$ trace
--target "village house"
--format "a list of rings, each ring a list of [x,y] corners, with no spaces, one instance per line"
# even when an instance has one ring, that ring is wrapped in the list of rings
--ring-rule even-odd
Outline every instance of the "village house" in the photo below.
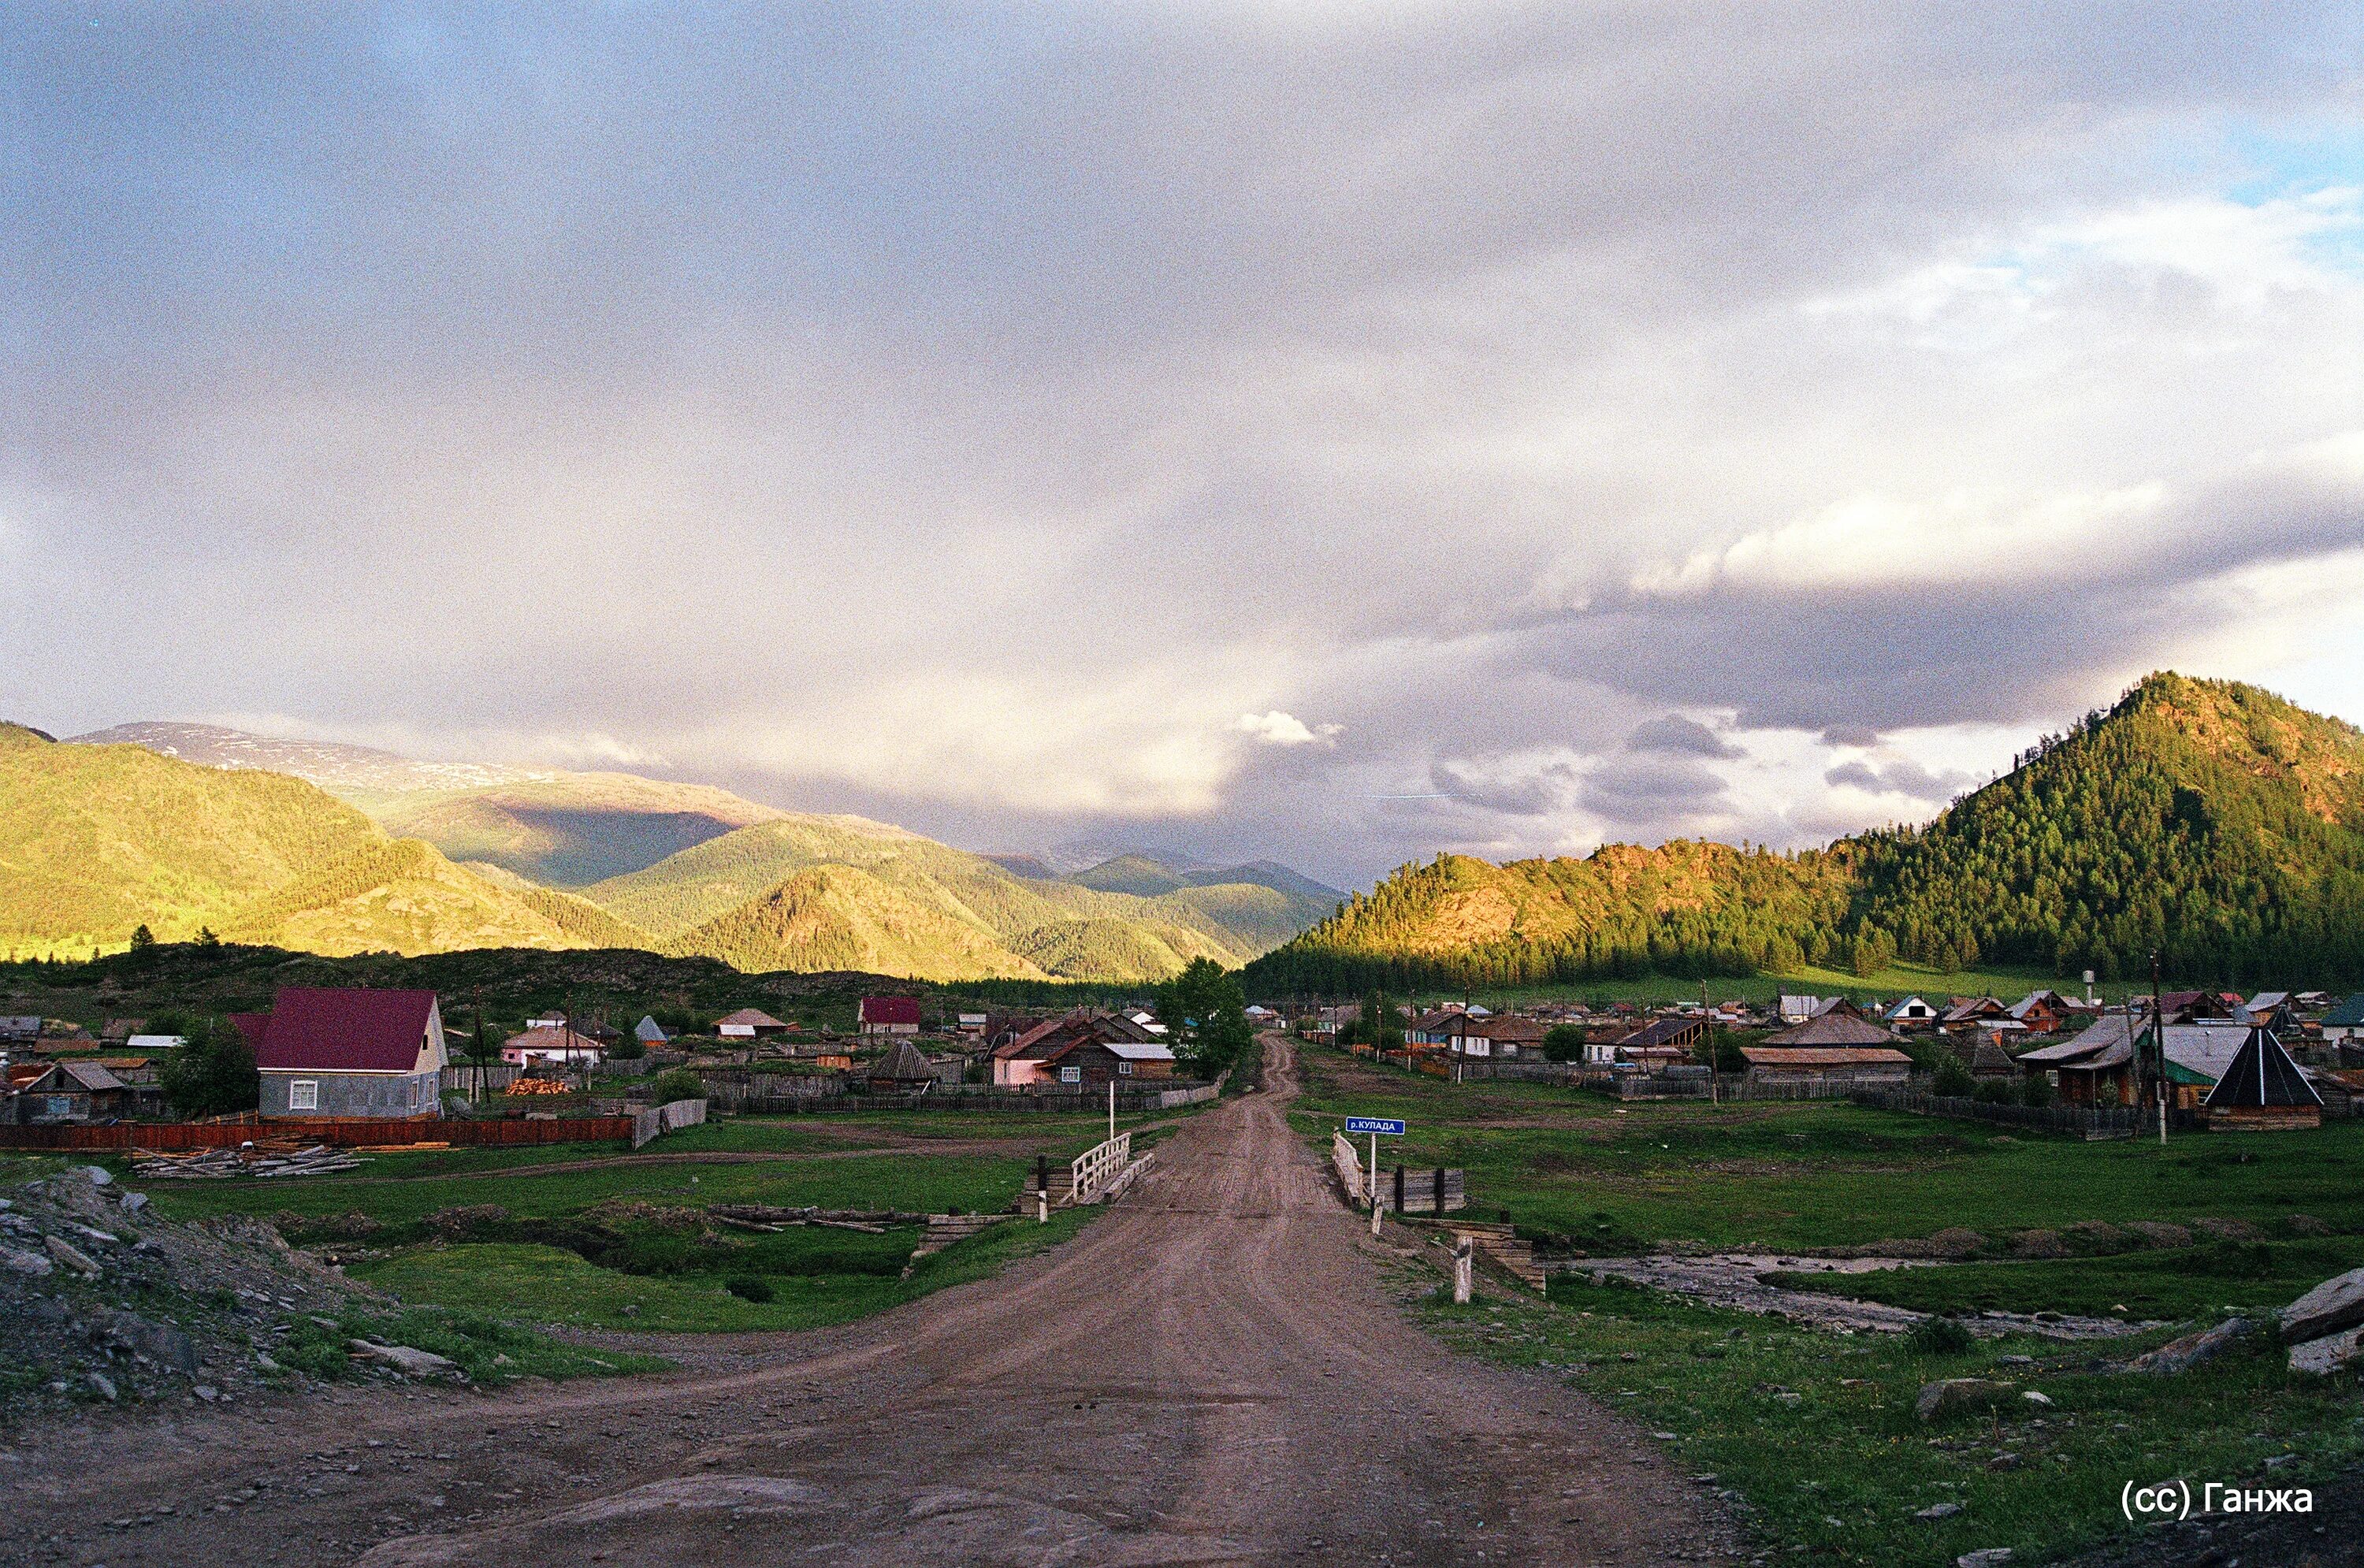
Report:
[[[2034,991],[2008,1009],[2008,1017],[2031,1033],[2044,1035],[2057,1034],[2065,1027],[2072,1013],[2070,1004],[2057,993],[2047,989]]]
[[[2341,1045],[2364,1044],[2364,993],[2358,993],[2332,1006],[2320,1020],[2322,1038],[2327,1044]]]
[[[605,1059],[605,1051],[597,1041],[563,1024],[532,1028],[504,1041],[499,1051],[500,1061],[521,1068],[553,1067],[568,1070],[589,1070],[597,1068]]]
[[[1013,1036],[992,1051],[993,1082],[997,1087],[1031,1088],[1101,1082],[1116,1078],[1171,1077],[1175,1060],[1170,1049],[1124,1015],[1088,1010],[1079,1010],[1039,1023]]]
[[[670,1038],[652,1016],[646,1016],[634,1027],[633,1035],[645,1050],[652,1051],[663,1049],[670,1043]]]
[[[726,1040],[751,1040],[786,1033],[792,1026],[756,1008],[748,1007],[737,1010],[718,1020],[715,1026],[716,1037]]]
[[[1813,1084],[1902,1088],[1908,1084],[1912,1067],[1912,1059],[1901,1051],[1879,1046],[1779,1046],[1769,1044],[1741,1047],[1750,1084]]]
[[[1767,1035],[1761,1043],[1763,1048],[1849,1048],[1853,1049],[1893,1047],[1898,1038],[1893,1032],[1849,1009],[1831,1007],[1796,1026]]]
[[[432,991],[284,987],[278,991],[269,1014],[233,1015],[230,1020],[252,1050],[261,1076],[260,1113],[266,1118],[305,1117],[393,1118],[440,1116],[439,1080],[449,1058],[437,997]]]
[[[1995,1029],[2007,1025],[2018,1027],[2011,1018],[2009,1008],[1997,998],[1990,996],[1968,997],[1955,996],[1940,1014],[1937,1023],[1939,1032],[1947,1034],[1965,1033],[1979,1029]]]
[[[905,1036],[919,1034],[921,1027],[921,1006],[919,998],[911,996],[865,996],[859,1001],[857,1017],[860,1033],[866,1036]]]
[[[1916,995],[1905,998],[1885,1010],[1881,1019],[1893,1029],[1916,1031],[1934,1029],[1940,1012],[1935,1006]]]
[[[0,1044],[29,1043],[38,1040],[42,1032],[42,1019],[37,1015],[22,1016],[0,1016]]]
[[[2136,1035],[2125,1013],[2106,1013],[2068,1040],[2022,1052],[2015,1061],[2021,1074],[2047,1076],[2056,1082],[2061,1101],[2071,1106],[2093,1106],[2111,1098],[2119,1104],[2133,1104],[2135,1085],[2135,1062]]]
[[[1704,1020],[1694,1018],[1669,1017],[1656,1019],[1617,1038],[1607,1046],[1606,1062],[1634,1064],[1652,1071],[1693,1061],[1696,1048],[1707,1039],[1708,1026]],[[1588,1041],[1586,1051],[1588,1063],[1594,1062],[1594,1043]]]
[[[133,1091],[106,1068],[90,1060],[68,1060],[50,1063],[22,1084],[10,1097],[16,1122],[27,1125],[78,1124],[116,1119],[130,1111]]]
[[[1821,1010],[1825,1002],[1819,995],[1782,994],[1778,999],[1777,1013],[1779,1021],[1787,1026],[1802,1023]]]

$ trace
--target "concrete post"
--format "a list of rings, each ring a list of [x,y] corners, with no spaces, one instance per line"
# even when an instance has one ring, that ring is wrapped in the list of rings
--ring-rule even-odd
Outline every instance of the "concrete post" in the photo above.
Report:
[[[1471,1299],[1473,1285],[1473,1260],[1471,1240],[1465,1237],[1457,1240],[1454,1250],[1453,1274],[1454,1301],[1457,1305],[1467,1304]]]

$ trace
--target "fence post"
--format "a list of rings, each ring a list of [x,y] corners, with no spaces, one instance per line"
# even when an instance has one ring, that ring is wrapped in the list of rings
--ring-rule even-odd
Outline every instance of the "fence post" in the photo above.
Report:
[[[1406,1183],[1404,1168],[1399,1162],[1394,1171],[1394,1191],[1396,1210],[1400,1216],[1405,1210]]]
[[[1456,1239],[1453,1255],[1453,1291],[1455,1304],[1461,1305],[1468,1303],[1472,1294],[1472,1242],[1467,1237]]]
[[[1446,1212],[1446,1169],[1439,1166],[1434,1172],[1434,1211],[1440,1220]]]

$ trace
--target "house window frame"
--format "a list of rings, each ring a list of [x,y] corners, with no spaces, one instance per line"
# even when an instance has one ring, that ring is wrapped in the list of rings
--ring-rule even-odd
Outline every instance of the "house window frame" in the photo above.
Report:
[[[1134,1063],[1129,1060],[1120,1059],[1117,1064],[1117,1071],[1120,1075],[1132,1075],[1134,1071]]]
[[[1083,1069],[1079,1066],[1064,1066],[1059,1069],[1060,1082],[1064,1084],[1081,1084]]]
[[[318,1079],[291,1079],[289,1084],[289,1111],[318,1111],[320,1083]]]

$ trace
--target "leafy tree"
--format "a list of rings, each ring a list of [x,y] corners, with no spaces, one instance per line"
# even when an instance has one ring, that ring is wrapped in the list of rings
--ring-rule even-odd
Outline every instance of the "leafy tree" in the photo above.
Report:
[[[1749,1037],[1719,1026],[1712,1029],[1706,1040],[1702,1041],[1698,1052],[1702,1062],[1711,1064],[1715,1073],[1727,1074],[1745,1073],[1748,1065],[1741,1049],[1749,1042]]]
[[[1975,1082],[1969,1071],[1957,1059],[1949,1055],[1937,1067],[1933,1081],[1933,1091],[1940,1096],[1963,1097],[1971,1095],[1975,1087]]]
[[[2054,1104],[2055,1092],[2050,1083],[2043,1073],[2032,1073],[2025,1075],[2020,1088],[2020,1100],[2022,1104],[2035,1108],[2043,1108]]]
[[[167,1103],[186,1117],[230,1114],[256,1108],[259,1103],[260,1077],[252,1052],[238,1030],[212,1018],[194,1023],[185,1032],[184,1044],[159,1062],[158,1080]]]
[[[649,1084],[650,1093],[654,1103],[662,1105],[686,1099],[697,1099],[706,1097],[705,1084],[697,1073],[686,1067],[675,1067],[658,1074]]]
[[[1210,1078],[1233,1064],[1254,1038],[1254,1029],[1245,1017],[1246,999],[1239,976],[1204,957],[1192,960],[1184,970],[1157,988],[1155,1011],[1167,1027],[1176,1054],[1196,1075]]]
[[[1582,1061],[1587,1039],[1585,1029],[1571,1024],[1563,1023],[1553,1026],[1544,1035],[1543,1048],[1546,1060],[1556,1062],[1570,1062]]]

